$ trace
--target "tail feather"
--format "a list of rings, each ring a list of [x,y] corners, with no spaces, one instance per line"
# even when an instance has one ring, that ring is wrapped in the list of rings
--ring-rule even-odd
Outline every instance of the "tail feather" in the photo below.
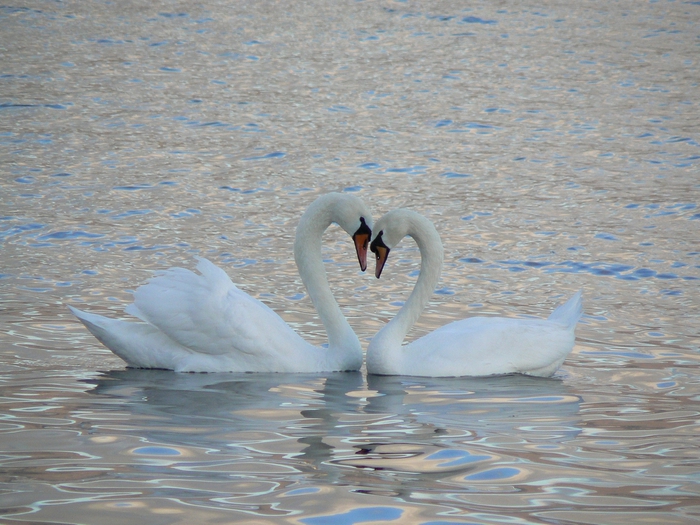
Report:
[[[70,306],[70,310],[101,343],[116,355],[124,360],[129,366],[137,368],[149,368],[177,370],[181,363],[185,361],[188,355],[188,351],[148,324],[114,319],[82,311]]]
[[[556,308],[548,318],[548,320],[565,325],[567,328],[572,329],[576,326],[583,313],[582,290],[580,290],[570,299],[565,303]]]

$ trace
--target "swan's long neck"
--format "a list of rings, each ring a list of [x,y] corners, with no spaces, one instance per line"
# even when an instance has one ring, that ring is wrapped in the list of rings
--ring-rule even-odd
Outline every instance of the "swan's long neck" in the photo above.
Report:
[[[329,194],[328,198],[321,198],[314,202],[302,216],[298,225],[294,247],[295,260],[302,280],[325,328],[328,336],[330,351],[340,355],[352,355],[361,362],[361,344],[344,316],[330,289],[322,259],[322,236],[325,231],[336,219],[334,208],[343,204]]]
[[[383,363],[392,364],[391,369],[396,371],[396,365],[401,361],[402,353],[401,345],[408,332],[420,316],[423,310],[429,301],[439,280],[443,262],[443,248],[439,235],[431,222],[420,215],[412,213],[406,217],[405,234],[412,237],[419,247],[421,258],[421,268],[419,276],[411,294],[397,315],[374,336],[368,348],[367,355],[368,368],[372,369],[375,373],[381,373],[384,368]]]

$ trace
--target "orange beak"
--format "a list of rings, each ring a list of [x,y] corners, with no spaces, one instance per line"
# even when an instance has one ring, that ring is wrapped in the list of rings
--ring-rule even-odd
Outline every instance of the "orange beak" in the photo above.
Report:
[[[367,267],[367,257],[370,234],[366,233],[356,233],[353,238],[358,259],[360,265],[361,271],[365,271]]]
[[[376,246],[374,251],[376,256],[376,261],[375,276],[379,279],[389,254],[389,248],[382,246]]]
[[[360,266],[362,272],[366,271],[367,266],[367,256],[369,241],[371,237],[371,230],[365,221],[364,217],[360,217],[360,221],[361,225],[352,237],[355,245],[356,252]]]

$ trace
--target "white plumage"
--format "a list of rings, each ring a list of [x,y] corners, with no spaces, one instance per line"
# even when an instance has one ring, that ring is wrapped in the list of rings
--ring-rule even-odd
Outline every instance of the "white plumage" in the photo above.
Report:
[[[582,313],[582,291],[577,292],[567,303],[557,308],[547,319],[519,319],[484,317],[474,317],[450,323],[407,345],[402,345],[402,341],[425,307],[439,279],[443,261],[443,248],[439,236],[432,223],[422,216],[409,210],[395,210],[384,215],[375,225],[371,250],[377,254],[377,277],[379,277],[389,252],[406,235],[413,237],[419,247],[421,256],[421,271],[413,291],[397,315],[370,342],[367,353],[367,369],[369,374],[438,377],[465,376],[480,376],[517,373],[546,377],[551,376],[561,365],[573,348],[575,340],[574,329]]]
[[[199,274],[183,268],[172,268],[162,272],[134,292],[134,302],[125,309],[143,322],[122,321],[84,312],[71,307],[72,311],[98,340],[133,367],[170,369],[181,372],[310,372],[358,370],[363,362],[360,342],[345,318],[330,291],[321,257],[321,235],[330,224],[337,223],[354,238],[361,267],[366,263],[367,243],[372,222],[371,215],[362,201],[355,196],[335,193],[322,196],[312,203],[299,222],[295,243],[295,259],[302,279],[328,333],[329,348],[321,348],[309,344],[292,329],[269,307],[237,288],[224,271],[206,259],[200,258],[197,267]]]

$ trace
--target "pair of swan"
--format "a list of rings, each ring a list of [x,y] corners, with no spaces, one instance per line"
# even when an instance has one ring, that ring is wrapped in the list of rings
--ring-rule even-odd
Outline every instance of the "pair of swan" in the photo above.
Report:
[[[397,210],[387,213],[374,226],[370,212],[360,199],[349,194],[332,193],[319,197],[302,216],[296,232],[294,254],[300,275],[326,329],[329,342],[328,348],[319,348],[306,342],[267,306],[237,288],[224,271],[202,257],[197,266],[200,274],[181,268],[168,269],[134,291],[134,301],[125,311],[145,322],[117,320],[69,308],[99,341],[133,367],[170,369],[180,372],[284,372],[303,373],[357,370],[362,366],[362,351],[360,343],[331,293],[321,256],[321,236],[332,223],[338,223],[353,239],[361,269],[365,271],[368,245],[377,258],[376,278],[380,276],[390,251],[407,235],[413,237],[420,249],[422,263],[420,275],[412,293],[396,317],[380,330],[371,341],[367,351],[367,370],[369,374],[444,377],[519,373],[544,377],[553,375],[573,348],[575,327],[582,312],[581,291],[553,312],[548,319],[470,318],[448,324],[408,345],[402,346],[403,339],[426,305],[439,279],[443,258],[442,243],[432,223],[417,213],[407,210]]]

